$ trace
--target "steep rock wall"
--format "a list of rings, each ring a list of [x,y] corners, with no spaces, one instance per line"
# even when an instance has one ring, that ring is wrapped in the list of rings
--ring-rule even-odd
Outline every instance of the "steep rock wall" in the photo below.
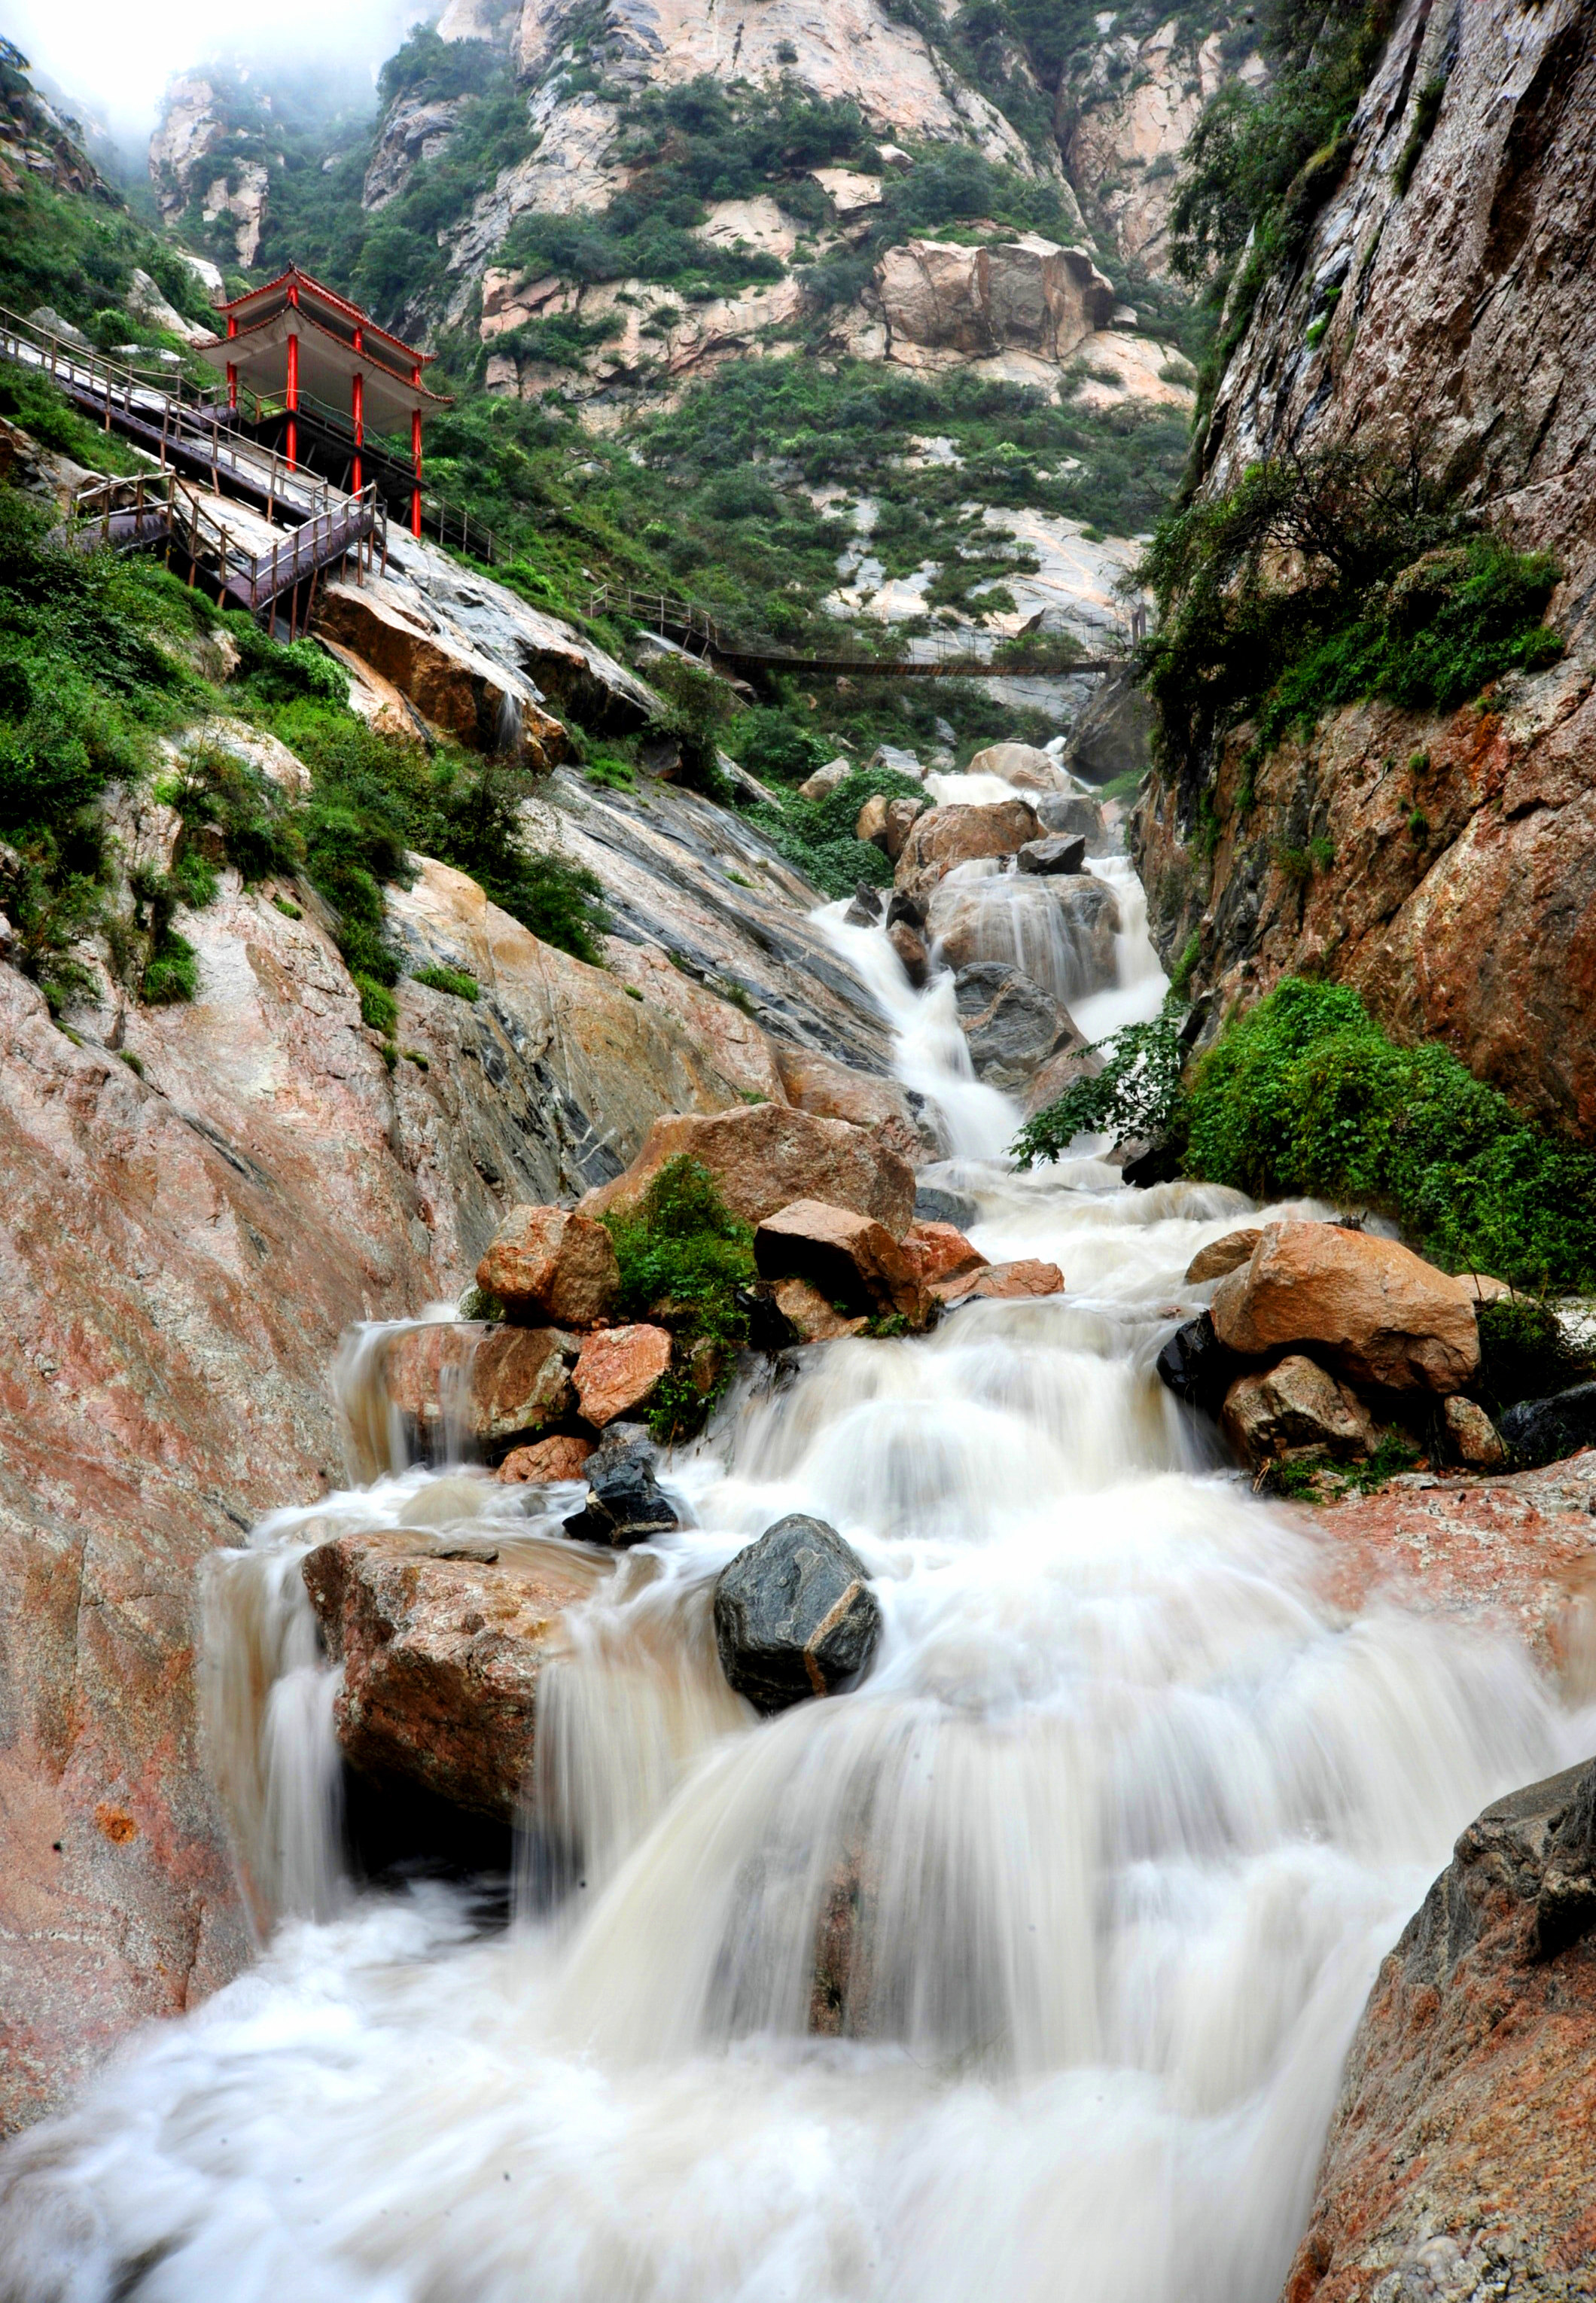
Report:
[[[1521,548],[1553,551],[1565,570],[1550,613],[1570,646],[1566,662],[1441,718],[1362,704],[1326,717],[1310,738],[1288,741],[1250,775],[1243,761],[1253,730],[1236,732],[1204,796],[1153,784],[1133,831],[1161,949],[1171,961],[1198,935],[1195,991],[1218,990],[1221,1009],[1295,970],[1349,981],[1398,1035],[1436,1035],[1551,1126],[1596,1135],[1596,721],[1592,600],[1596,589],[1596,367],[1568,352],[1596,327],[1596,287],[1588,261],[1596,207],[1589,156],[1596,125],[1596,25],[1575,0],[1524,9],[1502,1],[1407,0],[1356,117],[1347,173],[1316,221],[1299,266],[1268,284],[1218,392],[1203,445],[1205,490],[1217,493],[1259,457],[1347,443],[1410,453]],[[1439,114],[1403,195],[1393,172],[1414,130],[1419,90],[1445,78]]]

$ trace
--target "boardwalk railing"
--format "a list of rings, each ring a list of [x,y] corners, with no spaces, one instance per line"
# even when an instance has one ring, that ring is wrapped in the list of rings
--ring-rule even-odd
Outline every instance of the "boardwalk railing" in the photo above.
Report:
[[[781,671],[823,676],[982,678],[1063,675],[1111,670],[1119,658],[1082,656],[1076,643],[1062,637],[1050,647],[1045,639],[1029,642],[1024,653],[1004,658],[1001,642],[990,656],[973,652],[967,633],[939,631],[916,637],[910,654],[880,655],[845,637],[825,654],[793,647],[764,634],[734,633],[699,603],[642,588],[604,585],[590,592],[587,611],[590,618],[613,613],[734,669]]]
[[[207,566],[214,573],[221,596],[254,612],[352,552],[361,554],[367,568],[378,548],[385,566],[387,549],[385,515],[370,482],[359,494],[274,538],[269,551],[257,550],[228,527],[191,488],[177,481],[172,495],[172,533],[194,567]]]

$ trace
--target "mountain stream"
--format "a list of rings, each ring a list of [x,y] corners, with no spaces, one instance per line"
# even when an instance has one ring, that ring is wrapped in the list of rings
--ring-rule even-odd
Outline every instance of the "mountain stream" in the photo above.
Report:
[[[1068,1293],[1051,1300],[969,1303],[924,1338],[814,1346],[787,1387],[757,1378],[662,1473],[688,1524],[656,1546],[594,1565],[595,1588],[540,1683],[538,1756],[509,1925],[485,1892],[421,1877],[401,1890],[354,1886],[342,1864],[334,1692],[298,1565],[336,1530],[406,1524],[536,1553],[578,1497],[405,1464],[380,1386],[380,1333],[350,1339],[337,1373],[359,1485],[267,1519],[210,1577],[204,1646],[206,1736],[264,1929],[256,1966],[192,2013],[130,2042],[67,2115],[13,2142],[0,2166],[0,2294],[13,2303],[1271,2303],[1302,2223],[1346,2046],[1374,1970],[1465,1824],[1490,1797],[1575,1755],[1522,1652],[1378,1604],[1347,1620],[1315,1599],[1311,1543],[1248,1492],[1153,1375],[1193,1253],[1247,1211],[1238,1194],[1184,1182],[1136,1192],[1093,1156],[1022,1177],[1003,1163],[1018,1107],[972,1076],[945,974],[914,995],[880,931],[848,928],[832,907],[826,925],[896,1027],[901,1079],[941,1106],[953,1154],[928,1177],[974,1197],[984,1252],[1059,1261]],[[874,1674],[854,1692],[756,1723],[717,1667],[708,1601],[718,1568],[781,1514],[801,1508],[840,1528],[874,1574],[886,1627]],[[1162,989],[1128,866],[1109,861],[1125,917],[1117,986],[1073,1004],[1088,1037],[1154,1009]],[[817,1983],[817,1942],[853,1968],[847,2012]]]

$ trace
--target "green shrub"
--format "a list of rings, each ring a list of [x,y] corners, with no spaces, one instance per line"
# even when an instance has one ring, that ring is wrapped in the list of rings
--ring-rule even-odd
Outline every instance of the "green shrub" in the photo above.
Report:
[[[850,895],[861,881],[883,889],[892,884],[893,867],[879,848],[855,837],[855,826],[865,802],[873,796],[925,797],[921,785],[891,768],[867,766],[853,770],[832,793],[820,800],[805,800],[793,792],[779,808],[761,801],[746,811],[785,860],[831,898]]]
[[[165,925],[155,935],[141,976],[139,994],[147,1006],[191,1001],[198,988],[198,955],[193,946],[176,931]]]
[[[614,1245],[621,1278],[621,1308],[629,1319],[651,1319],[668,1326],[673,1336],[672,1367],[650,1405],[649,1421],[656,1438],[667,1442],[689,1436],[701,1427],[730,1378],[731,1352],[747,1337],[747,1321],[737,1297],[756,1278],[751,1228],[728,1211],[709,1169],[686,1154],[663,1163],[637,1202],[612,1210],[603,1218]],[[709,1347],[719,1369],[707,1382],[694,1371],[694,1346]]]
[[[352,980],[359,994],[361,1019],[366,1025],[390,1039],[397,1028],[398,1008],[393,992],[384,983],[369,974],[357,970],[352,972]]]
[[[414,971],[414,981],[440,991],[469,1002],[476,1002],[479,997],[479,985],[474,975],[468,972],[443,965],[435,965]]]
[[[1011,1150],[1021,1169],[1064,1157],[1077,1135],[1107,1135],[1112,1147],[1140,1137],[1158,1142],[1177,1138],[1184,1132],[1184,1099],[1180,1081],[1179,1015],[1171,1002],[1156,1019],[1123,1027],[1094,1048],[1103,1065],[1095,1076],[1077,1079],[1059,1100],[1033,1116],[1017,1137]]]

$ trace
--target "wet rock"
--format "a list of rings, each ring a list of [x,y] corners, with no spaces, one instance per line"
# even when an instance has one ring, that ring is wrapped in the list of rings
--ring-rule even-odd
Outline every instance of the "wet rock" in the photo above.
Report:
[[[1366,1454],[1374,1442],[1373,1425],[1363,1405],[1349,1388],[1305,1355],[1292,1354],[1267,1371],[1244,1375],[1230,1386],[1223,1404],[1220,1426],[1232,1447],[1254,1467],[1300,1452],[1324,1453],[1344,1460]]]
[[[1500,1435],[1517,1460],[1534,1466],[1558,1461],[1596,1444],[1596,1383],[1583,1383],[1547,1398],[1519,1403],[1507,1410],[1500,1419]]]
[[[512,1817],[534,1756],[537,1683],[566,1607],[589,1599],[600,1577],[593,1565],[553,1546],[526,1545],[523,1559],[437,1556],[435,1540],[409,1529],[341,1537],[309,1553],[301,1570],[330,1654],[343,1668],[334,1717],[340,1743],[351,1766],[376,1777],[406,1779],[453,1805],[508,1819]]]
[[[1039,876],[1063,876],[1078,874],[1083,871],[1086,849],[1085,839],[1081,835],[1051,834],[1043,839],[1026,843],[1017,853],[1017,867],[1019,872]]]
[[[1218,1340],[1211,1312],[1204,1312],[1178,1329],[1160,1351],[1154,1366],[1162,1383],[1185,1403],[1217,1416],[1229,1388],[1241,1369],[1238,1357]]]
[[[1042,827],[1052,837],[1081,837],[1085,842],[1088,854],[1096,855],[1112,852],[1117,845],[1107,829],[1102,805],[1089,795],[1069,793],[1047,796],[1039,802],[1037,811]]]
[[[573,1378],[580,1414],[590,1424],[599,1429],[646,1405],[671,1365],[671,1338],[667,1330],[644,1322],[595,1331],[584,1338]]]
[[[783,1106],[766,1104],[705,1117],[674,1116],[654,1122],[639,1154],[624,1174],[582,1200],[580,1211],[594,1216],[637,1199],[661,1165],[683,1153],[707,1166],[728,1208],[743,1220],[756,1225],[798,1198],[812,1198],[874,1217],[899,1236],[913,1218],[914,1172],[907,1160],[864,1129]]]
[[[924,938],[904,922],[898,922],[888,930],[888,939],[899,960],[910,985],[916,990],[923,989],[929,980],[930,961]]]
[[[972,1280],[977,1273],[989,1267],[988,1259],[975,1248],[960,1228],[948,1221],[916,1219],[901,1243],[902,1253],[923,1287],[967,1275]]]
[[[798,787],[798,796],[807,800],[815,801],[829,797],[853,772],[853,763],[846,758],[839,755],[815,771]]]
[[[1286,2281],[1282,2303],[1351,2303],[1351,2299],[1480,2298],[1507,2293],[1528,2303],[1566,2303],[1591,2292],[1590,2188],[1582,2158],[1566,2142],[1589,2117],[1596,2054],[1596,1902],[1587,1826],[1592,1799],[1590,1769],[1581,1766],[1510,1794],[1487,1809],[1457,1839],[1451,1861],[1382,1963],[1349,2052],[1305,2233]]]
[[[401,1333],[389,1346],[384,1373],[388,1398],[414,1425],[424,1447],[436,1447],[452,1423],[464,1439],[489,1447],[519,1434],[534,1434],[569,1413],[572,1402],[570,1363],[577,1354],[576,1338],[559,1329],[438,1321]]]
[[[912,826],[897,864],[895,880],[899,891],[924,899],[942,878],[959,863],[1009,856],[1037,837],[1042,827],[1038,814],[1028,801],[1018,798],[980,806],[937,807],[920,816]]]
[[[1051,1296],[1065,1292],[1065,1278],[1059,1266],[1041,1259],[1019,1259],[946,1278],[933,1284],[931,1293],[950,1305],[975,1300],[1017,1300]]]
[[[1102,785],[1131,774],[1143,774],[1149,766],[1153,712],[1144,692],[1127,672],[1112,672],[1105,678],[1074,728],[1068,749],[1070,769],[1088,782]]]
[[[1474,1402],[1457,1394],[1444,1400],[1443,1421],[1448,1449],[1455,1460],[1472,1469],[1491,1470],[1506,1463],[1507,1450],[1489,1415]]]
[[[930,804],[925,800],[908,796],[901,796],[886,801],[881,833],[876,842],[894,864],[899,860],[915,822],[928,811]]]
[[[1058,787],[1059,774],[1055,760],[1042,748],[1017,741],[1006,741],[989,746],[975,754],[969,761],[967,772],[970,775],[991,774],[1014,784],[1018,789],[1051,793]]]
[[[772,1289],[772,1300],[792,1333],[800,1342],[808,1343],[834,1340],[860,1334],[868,1322],[868,1314],[849,1315],[837,1310],[830,1299],[806,1279],[795,1276],[777,1280]],[[790,1334],[782,1338],[783,1343],[792,1340]]]
[[[939,1185],[921,1185],[916,1191],[914,1210],[915,1224],[944,1224],[964,1231],[979,1220],[979,1204],[973,1197]]]
[[[584,1467],[594,1448],[594,1442],[579,1435],[556,1434],[539,1441],[511,1450],[499,1465],[495,1477],[503,1484],[535,1484],[570,1481],[583,1476]]]
[[[620,1292],[620,1271],[611,1237],[602,1223],[558,1207],[521,1204],[511,1211],[477,1268],[477,1286],[502,1300],[508,1319],[519,1322],[550,1321],[565,1327],[591,1328],[611,1314]]]
[[[849,1313],[891,1312],[916,1322],[925,1316],[925,1298],[913,1262],[886,1227],[856,1211],[807,1200],[792,1202],[760,1223],[755,1236],[755,1256],[761,1276],[775,1281],[795,1276],[810,1283],[832,1306],[846,1307]]]
[[[532,768],[547,768],[566,755],[568,742],[562,723],[544,709],[528,680],[473,649],[461,632],[433,617],[397,583],[373,577],[361,586],[340,582],[324,587],[317,621],[334,638],[371,666],[417,708],[428,723],[472,749],[491,754],[502,747],[504,728],[514,721],[519,759]]]
[[[1021,1088],[1053,1049],[1060,1030],[1060,1013],[1052,995],[1018,969],[1001,962],[982,960],[958,971],[954,989],[958,1016],[977,1076],[1001,1089]]]
[[[792,1108],[867,1130],[888,1147],[909,1161],[925,1158],[927,1149],[924,1134],[904,1091],[894,1081],[857,1072],[818,1052],[777,1043],[774,1052],[781,1087]]]
[[[1188,1265],[1184,1277],[1187,1285],[1198,1285],[1224,1277],[1249,1261],[1262,1235],[1260,1227],[1241,1227],[1200,1249]]]
[[[866,882],[859,882],[845,917],[847,924],[857,926],[870,927],[881,924],[882,910],[882,899],[879,892]]]
[[[603,1447],[587,1462],[588,1493],[583,1508],[562,1523],[566,1534],[577,1540],[625,1549],[677,1530],[680,1523],[677,1512],[656,1481],[650,1447],[629,1438],[618,1446]]]
[[[1393,1389],[1426,1389],[1444,1395],[1464,1388],[1479,1364],[1479,1346],[1473,1296],[1465,1286],[1397,1243],[1320,1223],[1290,1221],[1265,1227],[1248,1262],[1220,1282],[1211,1307],[1216,1335],[1228,1346],[1248,1356],[1312,1345],[1355,1380]]]
[[[1133,1188],[1146,1189],[1178,1179],[1181,1173],[1181,1155],[1174,1142],[1165,1138],[1154,1141],[1138,1137],[1117,1147],[1114,1156],[1119,1160],[1123,1182]]]
[[[886,915],[887,928],[901,924],[917,931],[925,930],[928,918],[928,903],[925,897],[895,889],[889,898]]]
[[[873,843],[885,850],[888,800],[877,793],[866,801],[856,821],[855,838],[862,842]]]
[[[763,1712],[774,1713],[811,1697],[834,1694],[857,1683],[868,1670],[880,1639],[882,1617],[862,1562],[834,1530],[817,1519],[796,1514],[779,1522],[727,1564],[714,1586],[714,1612],[719,1655],[728,1683]]]
[[[1024,1094],[1024,1114],[1027,1119],[1060,1099],[1078,1080],[1097,1076],[1103,1067],[1103,1060],[1070,1024],[1072,1036],[1061,1046],[1055,1044],[1055,1050],[1036,1071]]]

